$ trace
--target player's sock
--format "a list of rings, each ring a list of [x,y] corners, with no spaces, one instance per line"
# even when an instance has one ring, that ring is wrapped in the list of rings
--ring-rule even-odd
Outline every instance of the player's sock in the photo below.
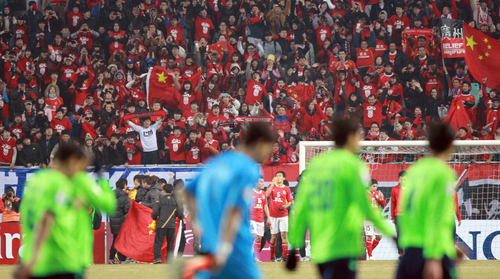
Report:
[[[372,257],[372,242],[367,240],[366,242],[366,246],[369,258],[370,257]]]
[[[276,244],[274,243],[270,243],[270,254],[271,258],[275,257],[275,252]]]
[[[283,252],[282,254],[282,258],[286,258],[288,255],[288,243],[284,244],[282,244],[282,248]]]
[[[374,239],[372,243],[372,251],[377,247],[380,242],[379,240],[375,239]]]
[[[260,253],[261,241],[254,241],[254,251],[255,255],[254,253],[255,258],[260,259]]]

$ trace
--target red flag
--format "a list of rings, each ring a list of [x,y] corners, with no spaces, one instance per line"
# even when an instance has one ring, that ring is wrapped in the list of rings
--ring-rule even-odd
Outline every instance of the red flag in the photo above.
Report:
[[[235,50],[234,49],[230,44],[230,43],[226,41],[227,42],[220,42],[213,44],[208,47],[208,52],[217,51],[219,60],[221,60],[224,54],[224,49],[225,45],[227,47],[228,55],[227,59],[229,60],[232,54]]]
[[[146,83],[147,87],[147,97],[148,105],[151,105],[153,101],[158,100],[162,102],[162,105],[172,109],[177,107],[177,102],[175,98],[175,94],[177,89],[173,81],[173,77],[169,75],[167,71],[164,67],[159,66],[155,66],[149,70]]]
[[[143,262],[154,262],[154,241],[156,233],[156,222],[151,218],[152,210],[151,208],[144,206],[132,200],[131,203],[132,205],[122,226],[119,234],[115,242],[115,248],[124,255],[132,259]],[[162,249],[162,259],[165,259],[167,244],[165,240]]]
[[[486,77],[487,79],[487,87],[491,88],[500,89],[500,68],[498,65],[498,61],[500,61],[500,41],[494,39],[480,32],[466,24],[464,24],[464,33],[466,45],[465,48],[465,60],[470,72],[477,80],[481,80]]]
[[[443,122],[448,124],[452,127],[457,131],[462,127],[467,127],[467,122],[471,120],[470,119],[467,113],[464,105],[462,101],[458,98],[454,98],[451,105],[447,115]]]
[[[294,86],[290,86],[291,90],[291,94],[290,96],[298,101],[300,105],[306,108],[309,102],[312,101],[312,98],[315,93],[315,87],[312,85],[298,85]]]
[[[201,81],[200,77],[201,77],[203,73],[202,71],[198,71],[190,77],[186,78],[180,79],[180,83],[182,84],[187,81],[190,81],[192,85],[192,88],[195,89]],[[199,101],[201,101],[200,99]]]

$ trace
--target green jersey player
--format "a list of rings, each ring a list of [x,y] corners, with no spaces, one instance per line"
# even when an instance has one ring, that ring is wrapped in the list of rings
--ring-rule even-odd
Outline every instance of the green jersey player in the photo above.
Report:
[[[21,209],[21,225],[24,236],[21,243],[25,246],[21,261],[21,265],[14,274],[16,278],[42,278],[46,277],[55,278],[82,278],[85,267],[92,263],[92,248],[93,234],[89,207],[93,206],[110,214],[115,210],[116,204],[115,195],[104,181],[98,185],[89,177],[85,171],[91,160],[81,148],[71,144],[67,144],[60,147],[54,159],[54,170],[42,170],[36,173],[34,177],[27,182],[26,191]]]
[[[455,224],[454,217],[454,184],[456,180],[455,172],[445,162],[449,160],[452,149],[452,144],[455,134],[451,128],[443,124],[436,124],[428,126],[428,133],[430,148],[430,155],[422,159],[409,168],[405,182],[405,189],[402,193],[401,207],[402,213],[400,217],[400,232],[399,245],[406,250],[398,269],[397,278],[456,278],[456,272],[452,260],[456,255],[453,232]]]
[[[383,222],[380,213],[371,207],[366,195],[366,191],[369,184],[369,173],[367,168],[359,159],[356,154],[359,148],[358,141],[361,140],[356,119],[336,119],[332,124],[333,138],[337,148],[333,151],[321,154],[314,159],[310,164],[305,178],[298,191],[293,210],[294,214],[290,228],[289,240],[293,247],[303,247],[306,229],[310,230],[311,252],[318,265],[323,278],[355,278],[356,268],[356,258],[364,252],[361,242],[363,223],[366,218],[370,220],[384,233],[391,236],[395,233],[389,226]],[[288,268],[293,268],[292,262],[295,256],[289,257]]]

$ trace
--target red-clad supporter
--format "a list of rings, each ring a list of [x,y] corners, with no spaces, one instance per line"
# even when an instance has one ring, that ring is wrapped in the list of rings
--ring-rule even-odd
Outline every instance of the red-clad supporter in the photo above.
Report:
[[[71,122],[65,115],[64,111],[60,108],[61,109],[56,110],[56,117],[52,119],[51,123],[50,124],[54,131],[60,133],[65,130],[69,130],[73,129]]]
[[[202,144],[201,145],[201,152],[202,162],[206,162],[211,156],[219,154],[220,150],[219,143],[217,140],[213,139],[213,132],[210,130],[206,130],[204,134],[204,138],[201,139]]]
[[[2,131],[0,141],[0,147],[2,151],[0,154],[0,165],[8,166],[12,169],[14,168],[16,160],[17,155],[16,144],[16,138],[12,137],[11,134],[10,129],[6,128]]]
[[[268,187],[266,191],[266,196],[269,197],[269,213],[271,221],[271,238],[270,242],[271,256],[271,261],[275,261],[277,256],[275,253],[277,236],[279,232],[282,239],[283,258],[288,255],[288,234],[287,236],[288,228],[288,209],[292,204],[293,200],[290,189],[289,187],[284,185],[286,178],[286,174],[282,171],[278,171],[273,179],[273,182]]]
[[[186,135],[181,132],[181,128],[176,125],[173,129],[173,133],[169,135],[166,139],[166,146],[169,151],[170,160],[172,164],[186,164],[186,158],[184,144],[186,139]]]

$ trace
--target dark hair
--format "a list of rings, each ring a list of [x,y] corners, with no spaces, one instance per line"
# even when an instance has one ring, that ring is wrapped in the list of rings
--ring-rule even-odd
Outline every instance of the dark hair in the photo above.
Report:
[[[464,130],[468,135],[468,129],[465,127],[460,127],[459,130]],[[23,141],[24,139],[26,137],[23,137]]]
[[[437,124],[432,124],[428,126],[427,131],[428,131],[429,145],[431,150],[439,154],[447,150],[452,144],[455,137],[455,133],[452,128],[448,125],[441,123]]]
[[[158,183],[161,184],[167,184],[167,181],[164,179],[162,178],[158,180]]]
[[[126,187],[127,183],[127,180],[124,178],[120,178],[116,183],[116,188],[118,189],[122,189],[122,190]]]
[[[179,188],[180,189],[184,187],[184,181],[181,179],[177,179],[173,182],[173,186],[176,188]]]
[[[375,179],[371,179],[371,185],[376,184],[378,184],[378,181]]]
[[[142,182],[151,186],[153,183],[153,179],[149,176],[145,176],[144,178],[143,176],[143,180]]]
[[[66,144],[61,144],[60,142],[59,147],[59,148],[54,157],[54,160],[56,160],[62,163],[67,162],[70,158],[74,158],[80,160],[87,158],[86,154],[83,149],[78,146],[75,144],[70,143]]]
[[[171,184],[167,184],[163,186],[163,190],[167,193],[172,193],[174,188]]]
[[[247,131],[244,135],[242,139],[242,143],[243,142],[248,146],[253,146],[260,142],[269,143],[273,142],[273,133],[271,127],[272,126],[267,123],[262,123],[256,122],[258,123],[251,123],[248,127]]]
[[[398,178],[402,177],[402,176],[406,175],[406,171],[400,171],[398,174]]]
[[[335,143],[338,147],[344,147],[347,143],[348,137],[354,134],[358,133],[359,123],[359,119],[355,117],[350,118],[345,118],[341,119],[339,118],[335,118],[332,123],[332,138]]]
[[[276,172],[275,176],[280,173],[284,176],[283,177],[287,178],[286,177],[286,173],[283,171],[280,171]]]
[[[142,183],[143,177],[142,175],[135,175],[133,179],[134,181],[137,180],[141,183]]]

